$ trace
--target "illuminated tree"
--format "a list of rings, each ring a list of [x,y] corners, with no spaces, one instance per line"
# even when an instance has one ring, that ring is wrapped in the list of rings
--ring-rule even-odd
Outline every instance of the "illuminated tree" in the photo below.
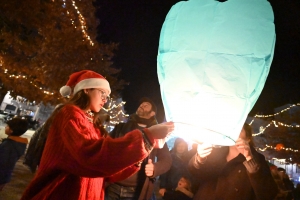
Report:
[[[105,127],[108,132],[112,131],[116,124],[120,123],[121,122],[126,122],[128,119],[129,114],[125,114],[124,106],[126,102],[122,101],[122,98],[118,98],[116,99],[111,99],[107,104],[103,110],[103,113],[105,113],[109,116],[109,120],[105,123]]]
[[[92,1],[86,0],[77,1],[65,0],[24,0],[20,1],[16,0],[0,0],[0,80],[2,84],[1,93],[6,93],[9,89],[13,97],[19,95],[31,101],[50,103],[55,104],[62,101],[59,94],[59,88],[66,83],[70,74],[76,71],[87,69],[93,70],[105,76],[110,83],[114,95],[123,88],[124,82],[117,79],[119,70],[112,67],[112,58],[118,45],[114,43],[101,44],[96,41],[97,20],[95,16],[96,7],[94,6]]]

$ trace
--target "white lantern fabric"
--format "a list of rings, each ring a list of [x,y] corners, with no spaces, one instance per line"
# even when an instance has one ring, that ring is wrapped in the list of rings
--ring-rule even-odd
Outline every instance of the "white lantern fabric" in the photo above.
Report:
[[[161,30],[157,62],[158,77],[167,121],[175,122],[175,135],[183,138],[190,139],[200,142],[208,142],[212,144],[229,146],[234,144],[248,115],[258,98],[263,88],[268,75],[273,57],[276,36],[275,34],[274,17],[271,5],[265,0],[229,0],[225,2],[220,2],[213,0],[191,0],[180,2],[174,5],[167,15]]]

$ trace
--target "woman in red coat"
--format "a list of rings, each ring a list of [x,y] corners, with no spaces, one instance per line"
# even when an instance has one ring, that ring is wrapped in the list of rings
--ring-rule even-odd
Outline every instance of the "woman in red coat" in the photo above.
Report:
[[[46,144],[36,176],[29,185],[22,196],[22,200],[64,199],[77,200],[104,200],[104,177],[108,177],[112,180],[124,179],[140,169],[138,163],[148,156],[156,143],[156,139],[161,139],[166,137],[174,128],[173,123],[158,124],[142,131],[134,130],[121,138],[113,139],[109,137],[105,137],[103,132],[99,127],[94,114],[98,113],[106,102],[111,91],[108,81],[101,75],[89,70],[83,70],[72,74],[67,84],[60,89],[60,92],[63,96],[72,95],[71,99],[64,105],[57,109],[55,111],[46,123],[50,124]]]

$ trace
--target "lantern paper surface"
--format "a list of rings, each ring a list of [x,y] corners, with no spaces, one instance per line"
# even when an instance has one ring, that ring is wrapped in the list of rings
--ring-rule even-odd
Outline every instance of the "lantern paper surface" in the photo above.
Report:
[[[212,144],[229,146],[234,144],[239,135],[246,118],[259,96],[267,78],[273,57],[275,41],[275,31],[273,11],[268,1],[264,0],[229,0],[223,3],[213,0],[191,0],[178,3],[173,6],[167,15],[161,31],[157,61],[158,78],[167,121],[175,121],[175,129],[174,134],[182,138],[191,139],[201,142],[208,142]]]

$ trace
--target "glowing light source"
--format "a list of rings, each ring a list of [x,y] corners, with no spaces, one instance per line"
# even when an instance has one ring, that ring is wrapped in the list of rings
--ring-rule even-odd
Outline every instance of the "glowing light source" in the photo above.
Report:
[[[239,134],[249,112],[252,108],[259,96],[266,80],[273,57],[275,41],[275,29],[272,9],[268,1],[264,0],[243,1],[233,0],[222,2],[210,0],[191,0],[179,2],[172,7],[166,18],[161,31],[157,63],[157,68],[163,102],[167,121],[175,121],[175,127],[174,134],[200,142],[207,142],[217,145],[233,145]]]

